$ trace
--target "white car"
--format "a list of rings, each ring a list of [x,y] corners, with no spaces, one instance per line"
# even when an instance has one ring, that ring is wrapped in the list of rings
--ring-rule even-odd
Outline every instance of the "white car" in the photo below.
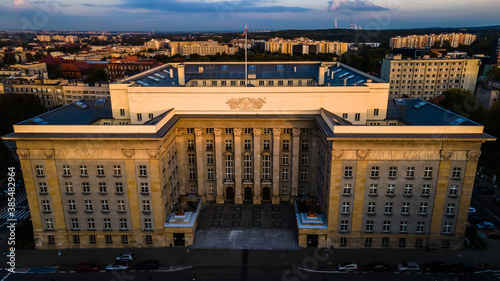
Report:
[[[351,262],[347,262],[338,264],[338,270],[340,271],[344,271],[349,272],[358,271],[359,269],[359,268],[356,262],[350,261]]]
[[[495,229],[495,227],[493,223],[489,222],[482,222],[475,225],[479,228],[477,229],[493,230]]]
[[[112,263],[107,265],[106,268],[107,271],[121,271],[130,269],[130,266],[128,262],[124,261],[117,261],[119,262]]]
[[[405,262],[397,265],[398,270],[403,273],[406,272],[419,272],[421,271],[419,265],[415,262]]]
[[[117,255],[115,259],[118,261],[133,261],[135,257],[135,254],[128,252],[124,253],[122,253],[118,255]]]

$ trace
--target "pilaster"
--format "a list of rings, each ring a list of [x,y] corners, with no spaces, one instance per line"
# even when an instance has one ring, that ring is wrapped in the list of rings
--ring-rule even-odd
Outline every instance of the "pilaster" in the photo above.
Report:
[[[223,185],[223,152],[222,139],[221,135],[222,133],[222,129],[220,128],[216,128],[214,129],[215,139],[215,153],[216,175],[216,203],[219,204],[224,204]]]
[[[295,128],[291,131],[293,132],[292,151],[292,168],[291,175],[292,185],[291,190],[292,188],[292,194],[291,192],[292,197],[296,197],[298,196],[298,192],[299,172],[300,174],[299,167],[299,160],[300,140],[300,136],[301,130],[297,128]]]
[[[202,133],[202,129],[200,128],[195,128],[195,136],[196,150],[197,168],[197,172],[198,194],[203,198],[203,202],[205,202],[206,198],[205,193],[205,180],[204,173],[205,169],[204,160],[205,150],[203,146]]]
[[[253,168],[254,174],[254,180],[253,182],[254,186],[253,191],[254,189],[253,203],[256,204],[260,204],[261,202],[261,195],[260,197],[261,191],[261,141],[260,139],[261,129],[255,128],[253,129],[253,133],[254,139],[253,137],[254,147],[254,170]]]
[[[241,128],[235,128],[233,129],[234,137],[235,159],[235,203],[238,204],[242,204],[243,202],[242,191],[242,163],[241,134]]]
[[[187,167],[187,149],[186,140],[183,132],[183,128],[176,128],[176,146],[178,154],[177,161],[179,167],[183,167],[180,169],[178,169],[179,189],[179,193],[182,195],[187,195],[187,184],[186,180],[187,176],[185,167]]]
[[[279,128],[274,128],[273,131],[273,160],[272,169],[273,181],[272,183],[273,187],[272,196],[273,196],[272,200],[273,204],[278,203],[279,203],[280,199],[279,198],[280,190],[279,192],[280,182],[280,168],[279,170],[280,164],[279,158],[280,156],[280,139],[281,129]]]

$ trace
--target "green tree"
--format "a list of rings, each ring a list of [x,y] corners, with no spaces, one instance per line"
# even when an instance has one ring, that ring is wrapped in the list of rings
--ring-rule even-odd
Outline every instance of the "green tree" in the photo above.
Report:
[[[494,66],[493,66],[491,70],[488,71],[487,76],[489,81],[494,80],[500,80],[500,67]]]
[[[475,97],[470,90],[467,90],[454,88],[448,90],[443,93],[443,99],[439,101],[438,105],[448,110],[482,124],[486,121],[487,116],[487,112],[485,108],[480,104],[478,102]]]
[[[49,79],[53,79],[64,78],[64,73],[63,73],[61,68],[56,65],[52,64],[47,64],[47,70]]]
[[[97,68],[90,73],[84,81],[84,82],[89,83],[97,82],[102,81],[108,81],[108,78],[106,72],[103,68]]]
[[[20,122],[33,117],[42,113],[47,112],[40,102],[39,98],[35,95],[28,94],[24,95],[14,94],[5,94],[0,96],[0,120],[3,120],[0,123],[0,136],[9,133],[13,131],[13,124]]]

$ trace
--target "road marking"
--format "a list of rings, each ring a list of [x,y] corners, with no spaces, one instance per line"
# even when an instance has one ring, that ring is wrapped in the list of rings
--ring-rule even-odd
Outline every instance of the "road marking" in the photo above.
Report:
[[[69,273],[75,273],[77,271],[69,271]]]
[[[489,213],[496,219],[499,221],[500,221],[500,218],[498,217],[490,211],[488,209],[484,208],[483,209]]]
[[[8,273],[4,276],[5,277],[0,280],[3,281],[7,279],[11,274],[11,272]]]

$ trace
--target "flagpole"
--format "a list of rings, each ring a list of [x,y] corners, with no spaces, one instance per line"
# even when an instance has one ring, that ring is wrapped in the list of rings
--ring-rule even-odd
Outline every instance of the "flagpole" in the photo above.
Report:
[[[247,26],[245,23],[245,87],[249,86],[248,85],[248,77],[247,73],[248,69],[247,64],[247,33]]]

